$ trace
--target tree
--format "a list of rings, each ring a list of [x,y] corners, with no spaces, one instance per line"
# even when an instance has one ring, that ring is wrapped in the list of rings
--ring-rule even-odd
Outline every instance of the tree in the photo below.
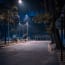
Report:
[[[15,4],[15,7],[13,6],[12,5],[9,8],[5,8],[5,7],[1,10],[1,14],[0,14],[0,20],[2,20],[2,23],[0,23],[2,25],[1,27],[2,27],[2,30],[0,30],[2,34],[3,39],[4,37],[5,45],[7,40],[6,39],[8,35],[8,39],[10,34],[10,31],[11,29],[10,28],[13,28],[16,29],[16,27],[18,23],[17,20],[18,20],[17,15],[18,15],[18,10]],[[15,16],[16,20],[14,19]],[[11,26],[11,25],[13,25]],[[13,27],[12,26],[13,26]],[[9,40],[8,40],[9,41]]]
[[[45,0],[44,1],[45,5],[44,3],[45,13],[46,14],[40,14],[34,17],[33,16],[33,20],[37,22],[42,22],[40,21],[48,23],[49,21],[50,23],[48,30],[47,28],[48,32],[49,32],[54,34],[54,38],[56,42],[56,46],[57,48],[61,48],[62,40],[61,42],[60,37],[58,29],[57,29],[55,24],[61,13],[62,7],[65,5],[61,3],[60,2],[63,2],[60,0],[61,1],[59,2],[60,1],[54,0],[47,0],[49,1]],[[59,6],[58,7],[58,5],[59,5]]]

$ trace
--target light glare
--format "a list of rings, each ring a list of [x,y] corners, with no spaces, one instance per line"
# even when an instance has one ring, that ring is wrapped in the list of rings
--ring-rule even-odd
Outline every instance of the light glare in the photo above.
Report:
[[[22,0],[19,0],[19,4],[23,3],[22,2]]]

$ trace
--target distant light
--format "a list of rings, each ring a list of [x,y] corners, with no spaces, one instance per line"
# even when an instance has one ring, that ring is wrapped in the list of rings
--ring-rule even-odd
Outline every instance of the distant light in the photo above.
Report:
[[[28,22],[26,22],[27,27],[28,26]]]
[[[28,21],[29,17],[26,13],[24,20],[24,21]]]
[[[19,4],[22,4],[22,0],[18,0]]]
[[[19,24],[20,25],[21,25],[20,21]]]

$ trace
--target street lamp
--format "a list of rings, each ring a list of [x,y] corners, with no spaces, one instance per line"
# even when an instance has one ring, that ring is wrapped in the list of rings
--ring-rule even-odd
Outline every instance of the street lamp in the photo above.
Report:
[[[18,3],[21,4],[22,4],[22,0],[18,0]]]

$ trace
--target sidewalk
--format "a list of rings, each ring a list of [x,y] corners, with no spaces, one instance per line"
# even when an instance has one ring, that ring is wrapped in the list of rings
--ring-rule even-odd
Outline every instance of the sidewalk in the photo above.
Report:
[[[6,45],[4,42],[0,42],[0,48],[2,48],[8,46],[14,45],[22,43],[23,43],[27,42],[24,40],[18,41],[20,40],[16,41],[12,41],[6,42]]]
[[[5,46],[9,46],[19,43],[17,42],[10,42],[12,41],[6,42],[6,44],[3,42],[5,41],[1,42],[0,43],[0,48],[7,47]]]
[[[60,50],[56,50],[57,57],[60,65],[65,65],[65,50],[63,50],[63,61],[61,61],[61,51]]]

